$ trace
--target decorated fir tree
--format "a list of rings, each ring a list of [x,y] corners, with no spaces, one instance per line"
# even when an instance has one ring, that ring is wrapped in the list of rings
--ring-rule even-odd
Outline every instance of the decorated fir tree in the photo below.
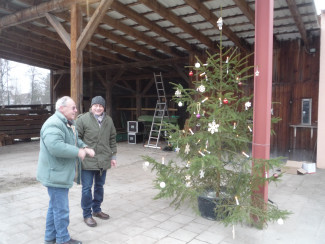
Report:
[[[171,203],[178,207],[184,202],[190,202],[197,208],[198,199],[202,196],[214,203],[214,217],[226,225],[242,223],[255,224],[257,219],[261,227],[264,223],[286,218],[289,212],[279,209],[270,202],[265,203],[258,195],[254,194],[267,180],[269,184],[280,179],[281,175],[272,175],[252,174],[252,172],[262,172],[263,166],[270,171],[279,168],[282,162],[280,159],[260,160],[256,161],[250,157],[253,121],[252,96],[247,96],[243,89],[244,85],[252,76],[253,68],[247,64],[248,57],[243,57],[235,50],[229,48],[226,52],[221,46],[219,54],[207,54],[207,60],[203,61],[198,59],[194,66],[190,67],[194,80],[194,88],[185,88],[179,84],[173,84],[176,90],[173,99],[180,106],[186,106],[189,117],[183,129],[171,124],[164,124],[169,143],[173,146],[175,153],[175,159],[165,163],[158,161],[151,157],[144,156],[146,166],[150,164],[157,175],[155,185],[160,191],[156,198],[172,198]]]

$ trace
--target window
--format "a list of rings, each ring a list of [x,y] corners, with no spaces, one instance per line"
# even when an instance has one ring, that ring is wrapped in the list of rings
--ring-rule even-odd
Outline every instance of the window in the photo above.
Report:
[[[309,99],[302,99],[301,120],[301,124],[310,125],[311,125],[311,118],[312,104],[312,100],[311,98]]]

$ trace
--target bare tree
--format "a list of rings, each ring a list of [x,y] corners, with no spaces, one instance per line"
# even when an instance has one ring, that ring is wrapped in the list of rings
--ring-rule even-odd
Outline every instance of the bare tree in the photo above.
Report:
[[[0,59],[0,105],[10,105],[12,91],[13,87],[11,86],[10,85],[10,73],[11,67],[9,61],[4,59]]]
[[[28,71],[31,83],[30,103],[33,104],[40,104],[41,102],[41,98],[44,90],[43,85],[44,85],[41,78],[40,80],[40,73],[38,72],[36,67],[32,66],[30,66],[29,71]]]

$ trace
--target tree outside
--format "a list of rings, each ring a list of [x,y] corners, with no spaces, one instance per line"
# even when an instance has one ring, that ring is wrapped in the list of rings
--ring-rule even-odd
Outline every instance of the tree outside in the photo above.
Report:
[[[0,59],[0,106],[9,105],[44,104],[50,103],[50,72],[47,70],[39,68],[33,66],[29,66],[7,60],[3,59]]]

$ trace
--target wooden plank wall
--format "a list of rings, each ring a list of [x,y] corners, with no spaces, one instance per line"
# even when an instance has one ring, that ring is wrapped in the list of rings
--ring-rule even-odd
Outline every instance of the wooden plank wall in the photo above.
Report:
[[[16,139],[29,139],[33,137],[40,137],[40,130],[43,124],[50,115],[51,117],[51,113],[46,107],[47,105],[22,105],[20,106],[7,106],[0,108],[0,134],[8,136],[13,140]]]
[[[271,150],[279,155],[283,155],[293,148],[293,128],[289,125],[297,125],[301,123],[301,100],[304,98],[312,98],[312,124],[317,126],[318,102],[319,59],[319,39],[312,40],[312,45],[307,49],[298,40],[286,42],[281,42],[279,46],[274,50],[273,73],[273,83],[272,96],[274,116],[281,118],[281,121],[272,126],[276,133],[271,139]],[[310,128],[297,128],[296,141],[295,143],[296,149],[314,150],[317,136],[317,129],[314,129],[312,139]],[[310,53],[308,49],[312,47],[316,49],[316,53]]]

